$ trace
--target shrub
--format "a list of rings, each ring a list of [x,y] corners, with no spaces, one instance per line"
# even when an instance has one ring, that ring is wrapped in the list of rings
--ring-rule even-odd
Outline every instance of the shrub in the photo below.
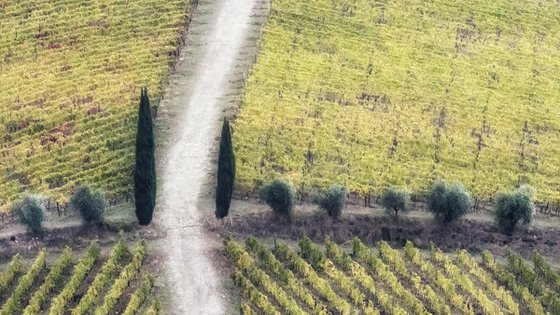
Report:
[[[25,195],[21,200],[16,202],[12,207],[12,211],[19,219],[22,224],[26,225],[28,232],[37,235],[42,235],[44,231],[43,224],[44,219],[45,215],[45,209],[42,197],[34,195]]]
[[[428,196],[428,205],[431,212],[433,213],[436,220],[443,223],[448,223],[456,220],[465,214],[471,209],[472,201],[470,194],[462,184],[458,183],[446,183],[438,180],[430,189]]]
[[[75,191],[70,200],[70,204],[73,209],[78,212],[84,223],[104,223],[104,213],[106,205],[105,200],[103,195],[100,191],[92,189],[87,186],[79,186]]]
[[[294,193],[292,188],[290,184],[283,180],[276,179],[268,185],[263,189],[263,196],[266,202],[272,209],[275,213],[289,217],[291,216],[293,210],[294,198]]]
[[[535,209],[534,202],[533,204],[534,193],[530,186],[521,186],[520,188],[512,192],[501,193],[498,198],[494,208],[494,218],[496,223],[501,230],[507,233],[512,233],[520,224],[525,225],[531,223]]]
[[[335,219],[339,218],[346,203],[347,188],[341,185],[335,184],[330,187],[326,192],[319,196],[318,201],[319,207],[327,211],[328,215]]]
[[[408,211],[407,204],[410,198],[408,191],[391,186],[390,188],[383,193],[381,202],[387,213],[387,214],[395,216],[395,219],[398,219],[398,215],[399,211],[403,212]]]

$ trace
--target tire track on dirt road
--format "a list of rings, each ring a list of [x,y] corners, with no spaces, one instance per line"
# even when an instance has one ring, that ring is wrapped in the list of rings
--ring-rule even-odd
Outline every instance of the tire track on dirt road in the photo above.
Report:
[[[215,1],[200,2],[195,12],[187,38],[194,37],[195,47],[189,47],[189,40],[185,49],[195,51],[191,56],[182,56],[178,62],[179,77],[168,87],[165,98],[160,105],[162,111],[171,102],[173,117],[166,152],[160,155],[158,203],[154,219],[157,226],[165,231],[165,236],[158,244],[156,250],[162,254],[166,289],[169,301],[163,301],[168,314],[224,314],[226,310],[219,275],[209,258],[209,240],[200,223],[201,214],[196,205],[209,170],[212,169],[210,153],[218,135],[221,114],[230,85],[229,78],[243,49],[243,43],[247,39],[253,12],[257,0],[220,0]],[[183,58],[190,59],[183,62]]]

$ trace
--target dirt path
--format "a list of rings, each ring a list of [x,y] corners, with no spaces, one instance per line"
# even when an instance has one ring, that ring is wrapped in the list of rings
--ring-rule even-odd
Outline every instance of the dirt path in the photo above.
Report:
[[[234,67],[240,55],[250,27],[252,13],[257,0],[220,0],[199,3],[188,35],[194,47],[189,47],[189,39],[186,50],[191,50],[178,64],[179,78],[175,78],[175,82],[171,82],[161,107],[164,111],[168,103],[176,117],[170,131],[167,154],[160,153],[161,160],[159,173],[161,177],[155,220],[156,225],[167,232],[158,249],[165,260],[165,289],[169,291],[169,301],[164,301],[168,314],[221,314],[226,312],[222,294],[221,283],[216,270],[209,258],[209,243],[217,241],[209,239],[200,222],[201,213],[197,208],[198,200],[208,172],[212,167],[210,153],[218,136],[221,113],[225,106],[228,91],[231,87],[230,77],[235,72]]]

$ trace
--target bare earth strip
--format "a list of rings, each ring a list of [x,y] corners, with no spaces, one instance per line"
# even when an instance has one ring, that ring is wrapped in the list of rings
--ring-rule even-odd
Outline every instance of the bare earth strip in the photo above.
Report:
[[[190,47],[187,39],[187,49],[195,50],[182,57],[177,67],[177,73],[186,73],[186,77],[173,78],[165,97],[161,104],[163,113],[170,102],[173,106],[171,115],[176,116],[170,130],[166,154],[158,153],[162,159],[159,166],[160,184],[158,191],[158,205],[154,219],[157,226],[166,231],[166,235],[158,249],[165,260],[165,290],[169,292],[169,301],[165,301],[167,314],[224,314],[225,310],[225,303],[220,293],[222,289],[218,273],[208,257],[210,242],[200,223],[201,215],[197,207],[198,198],[202,191],[206,176],[212,168],[211,155],[219,129],[221,114],[228,91],[231,87],[229,78],[235,70],[236,61],[242,52],[244,43],[249,32],[252,13],[257,0],[219,0],[199,4],[188,35],[201,45]]]

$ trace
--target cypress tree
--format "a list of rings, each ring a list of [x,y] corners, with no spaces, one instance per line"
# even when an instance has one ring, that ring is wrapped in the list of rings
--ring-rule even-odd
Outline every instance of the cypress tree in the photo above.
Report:
[[[134,175],[134,190],[136,211],[136,215],[140,225],[148,225],[151,221],[155,205],[156,191],[156,175],[154,151],[154,142],[153,125],[149,99],[147,90],[145,87],[141,92],[141,97],[138,116],[138,121],[136,141],[136,161]]]
[[[218,219],[221,219],[227,216],[230,206],[234,183],[236,170],[235,169],[235,159],[232,145],[231,132],[230,126],[228,120],[224,118],[221,135],[219,156],[218,161],[218,168],[216,194],[216,209],[215,214]]]

